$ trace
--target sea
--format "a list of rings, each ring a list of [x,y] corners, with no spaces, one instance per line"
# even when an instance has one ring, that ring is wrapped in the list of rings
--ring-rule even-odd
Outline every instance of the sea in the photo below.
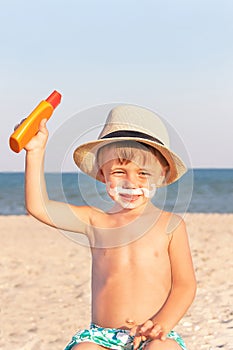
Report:
[[[193,213],[233,213],[233,169],[190,169],[181,179],[175,183],[164,188],[158,189],[152,201],[157,206],[165,210],[180,213],[188,212]],[[81,173],[47,173],[45,174],[48,193],[50,198],[54,200],[66,202],[76,205],[85,205],[96,206],[104,210],[109,210],[113,203],[106,193],[105,185]],[[24,197],[24,173],[8,172],[2,172],[0,175],[0,215],[22,215],[26,214]]]

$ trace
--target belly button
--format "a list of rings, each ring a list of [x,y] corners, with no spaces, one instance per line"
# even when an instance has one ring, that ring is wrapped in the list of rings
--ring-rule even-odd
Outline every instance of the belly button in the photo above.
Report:
[[[127,318],[125,321],[129,328],[131,328],[135,326],[136,324],[136,323],[133,319]]]

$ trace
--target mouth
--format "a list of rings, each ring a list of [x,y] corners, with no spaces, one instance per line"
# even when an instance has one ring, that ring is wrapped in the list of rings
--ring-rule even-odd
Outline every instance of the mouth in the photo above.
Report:
[[[115,198],[116,201],[120,201],[124,205],[128,205],[126,206],[132,205],[136,205],[138,200],[143,197],[146,199],[152,198],[155,193],[155,188],[153,187],[152,191],[147,188],[126,188],[119,186],[112,188],[109,185],[107,189],[109,196]]]
[[[140,198],[141,195],[135,195],[129,194],[119,193],[119,196],[124,200],[132,202],[136,201],[139,197]]]

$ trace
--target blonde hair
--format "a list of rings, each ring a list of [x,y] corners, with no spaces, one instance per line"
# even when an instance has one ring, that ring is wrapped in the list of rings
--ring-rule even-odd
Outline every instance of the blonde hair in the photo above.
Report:
[[[119,141],[110,143],[101,147],[97,152],[96,157],[96,164],[99,169],[103,165],[104,161],[103,157],[104,157],[105,150],[113,150],[114,154],[114,158],[120,160],[118,161],[122,164],[132,161],[143,166],[146,164],[152,164],[155,162],[155,158],[160,162],[161,166],[166,169],[166,174],[169,169],[169,165],[167,161],[164,157],[158,150],[151,146],[144,143],[139,142],[131,140],[125,141]]]

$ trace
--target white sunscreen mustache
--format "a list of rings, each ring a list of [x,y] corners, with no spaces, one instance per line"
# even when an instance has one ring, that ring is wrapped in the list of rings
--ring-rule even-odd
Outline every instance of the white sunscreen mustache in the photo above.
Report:
[[[131,188],[124,188],[121,186],[117,186],[113,188],[112,189],[109,185],[108,187],[108,190],[109,194],[113,196],[116,195],[127,195],[131,196],[138,195],[143,195],[147,198],[151,198],[155,195],[156,191],[156,186],[157,185],[153,184],[151,185],[152,189],[150,190],[147,188],[139,188],[135,189]]]

